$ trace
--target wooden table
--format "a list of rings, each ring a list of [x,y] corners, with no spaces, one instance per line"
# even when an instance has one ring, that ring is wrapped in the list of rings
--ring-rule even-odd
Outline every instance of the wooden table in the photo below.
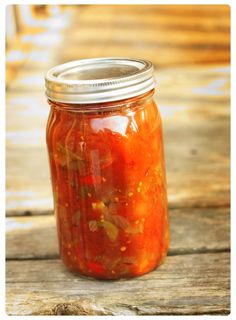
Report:
[[[14,76],[8,84],[7,103],[7,214],[6,310],[9,315],[141,315],[228,314],[230,310],[230,165],[230,107],[229,92],[230,80],[229,57],[229,9],[225,6],[186,7],[164,6],[145,7],[145,15],[141,15],[143,8],[118,7],[79,6],[72,8],[71,24],[65,29],[44,29],[46,34],[60,34],[63,41],[51,47],[35,44],[32,49],[42,53],[41,60],[37,63],[38,56],[29,51],[26,61],[15,69],[9,69]],[[103,55],[107,44],[109,55],[126,55],[135,56],[136,51],[153,60],[156,66],[156,78],[158,83],[156,98],[163,118],[171,232],[171,245],[165,263],[153,272],[132,280],[102,281],[75,275],[67,271],[59,259],[54,218],[52,214],[52,198],[45,142],[45,127],[48,111],[43,85],[43,71],[59,62],[89,56]],[[138,30],[130,31],[130,25],[141,25],[140,36]]]

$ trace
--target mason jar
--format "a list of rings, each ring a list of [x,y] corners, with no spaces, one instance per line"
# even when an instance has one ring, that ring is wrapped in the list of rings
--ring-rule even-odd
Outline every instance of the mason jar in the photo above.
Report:
[[[122,58],[98,58],[69,62],[50,69],[46,75],[46,93],[51,110],[47,125],[47,143],[59,243],[60,255],[64,263],[71,271],[96,278],[109,279],[128,278],[142,275],[152,270],[162,263],[167,253],[169,242],[169,232],[167,198],[161,117],[153,98],[155,84],[152,63],[145,60]]]

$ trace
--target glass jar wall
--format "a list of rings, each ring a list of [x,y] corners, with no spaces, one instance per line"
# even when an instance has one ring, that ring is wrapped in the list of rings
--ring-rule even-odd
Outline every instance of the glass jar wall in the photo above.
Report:
[[[128,278],[141,275],[154,269],[162,262],[167,253],[169,242],[169,233],[166,186],[161,118],[153,98],[153,89],[141,95],[122,100],[99,103],[91,103],[81,104],[49,101],[51,109],[47,127],[47,142],[50,164],[60,252],[61,257],[67,267],[72,271],[85,275],[106,279]]]

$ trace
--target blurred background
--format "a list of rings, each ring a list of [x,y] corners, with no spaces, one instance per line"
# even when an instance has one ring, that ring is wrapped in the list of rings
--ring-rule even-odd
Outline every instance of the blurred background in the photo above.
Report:
[[[147,59],[152,61],[156,69],[157,90],[156,97],[163,118],[167,167],[168,190],[170,206],[178,206],[189,201],[196,204],[216,201],[228,204],[229,200],[229,172],[209,173],[205,181],[200,177],[213,165],[225,170],[229,165],[229,138],[230,36],[230,7],[218,5],[75,5],[9,5],[6,9],[6,77],[7,99],[6,139],[7,155],[7,212],[11,214],[38,212],[50,212],[52,208],[52,198],[45,141],[45,129],[49,109],[44,92],[44,74],[50,68],[58,64],[77,59],[110,56],[121,56]],[[209,156],[208,151],[213,148],[213,153]],[[202,168],[205,162],[207,167]]]

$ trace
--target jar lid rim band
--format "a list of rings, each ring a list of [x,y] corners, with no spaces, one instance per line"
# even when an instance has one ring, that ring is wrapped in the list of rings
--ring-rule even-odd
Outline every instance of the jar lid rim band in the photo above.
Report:
[[[119,58],[114,57],[110,58],[98,58],[78,60],[59,65],[50,69],[47,73],[45,77],[46,95],[50,100],[59,102],[80,104],[87,103],[93,103],[115,101],[136,96],[149,91],[155,87],[155,81],[153,75],[153,66],[151,62],[147,60],[124,58]]]

